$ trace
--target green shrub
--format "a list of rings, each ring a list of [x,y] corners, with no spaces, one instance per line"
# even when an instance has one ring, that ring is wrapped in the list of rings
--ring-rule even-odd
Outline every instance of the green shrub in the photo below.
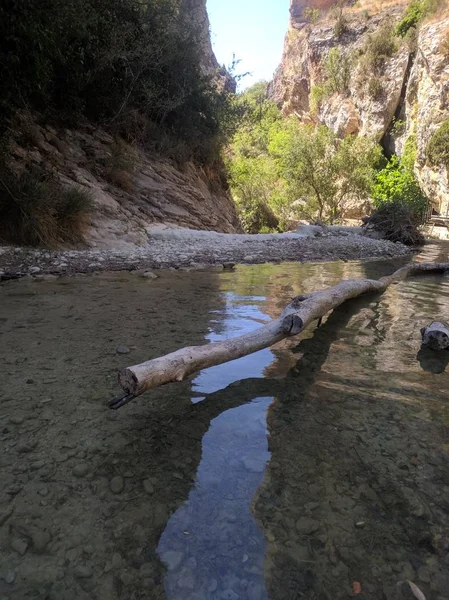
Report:
[[[306,7],[304,11],[304,17],[308,22],[312,24],[316,24],[318,22],[320,15],[320,10],[316,8]]]
[[[310,110],[313,115],[316,115],[319,111],[321,107],[322,103],[327,96],[326,90],[324,86],[317,85],[312,86],[310,91],[309,98]]]
[[[383,24],[374,34],[370,35],[365,45],[365,51],[364,60],[369,71],[373,71],[378,74],[380,73],[386,62],[396,51],[397,47],[392,28],[389,24]]]
[[[426,150],[427,159],[432,166],[444,166],[449,170],[449,119],[446,120],[432,136],[429,141]]]
[[[404,146],[401,158],[401,165],[407,170],[411,172],[415,171],[414,170],[414,166],[416,162],[418,153],[417,138],[416,134],[412,134],[408,136]]]
[[[0,110],[9,111],[20,105],[45,113],[51,112],[77,123],[79,114],[124,130],[130,114],[135,110],[165,129],[169,135],[184,141],[190,148],[190,157],[203,161],[217,159],[217,148],[224,144],[234,114],[228,96],[211,78],[204,75],[201,69],[201,34],[180,0],[23,0],[5,0],[0,7]],[[214,144],[207,143],[213,138]]]
[[[428,200],[422,191],[414,175],[414,173],[403,165],[397,156],[393,156],[385,168],[377,174],[375,183],[373,188],[372,195],[374,205],[377,209],[383,204],[392,202],[406,206],[413,213],[416,222],[420,222],[424,216],[426,212],[428,204]]]
[[[382,96],[383,92],[383,86],[381,81],[379,77],[374,76],[369,80],[368,85],[368,93],[370,97],[374,100],[377,100]]]
[[[348,90],[350,82],[350,57],[346,54],[341,53],[338,48],[332,48],[323,62],[323,66],[325,78],[325,87],[329,95],[337,92],[342,93]]]
[[[348,29],[348,25],[347,20],[344,14],[342,9],[340,9],[337,15],[336,23],[335,24],[333,30],[334,36],[339,40],[342,36]]]
[[[32,170],[24,170],[21,174],[17,175],[4,167],[0,175],[0,237],[9,242],[33,246],[57,247],[64,243],[79,243],[83,241],[83,236],[93,204],[90,193],[81,188],[64,189],[57,181],[50,178],[40,171]]]
[[[411,246],[415,246],[424,244],[424,237],[419,230],[418,227],[421,221],[416,219],[416,213],[408,206],[398,201],[389,201],[379,205],[377,209],[371,216],[366,226],[368,230],[373,229],[381,234],[382,238],[386,239],[393,242],[399,242]]]
[[[406,10],[404,15],[401,20],[396,26],[394,32],[396,36],[405,37],[408,32],[411,28],[415,28],[424,15],[426,0],[413,0],[408,6]]]

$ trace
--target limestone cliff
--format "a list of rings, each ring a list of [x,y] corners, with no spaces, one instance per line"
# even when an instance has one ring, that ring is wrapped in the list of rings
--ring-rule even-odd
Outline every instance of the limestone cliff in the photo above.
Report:
[[[89,246],[101,249],[147,245],[150,226],[160,223],[171,224],[188,228],[230,232],[241,231],[234,204],[222,181],[210,170],[188,163],[181,168],[171,161],[128,145],[101,129],[89,125],[73,130],[58,128],[45,124],[39,125],[28,118],[26,122],[20,122],[9,147],[10,166],[18,172],[24,165],[42,168],[53,175],[68,187],[79,187],[89,190],[94,202],[94,209],[85,240]]]
[[[380,4],[362,0],[356,4],[349,1],[340,9],[333,0],[291,0],[290,23],[285,42],[282,60],[270,88],[270,94],[286,114],[296,114],[302,121],[324,124],[341,136],[356,134],[372,136],[382,143],[388,155],[393,152],[401,154],[406,140],[413,134],[417,135],[418,156],[415,169],[423,188],[436,207],[445,211],[449,200],[448,174],[444,167],[436,171],[427,164],[425,150],[429,139],[440,123],[449,117],[449,57],[443,54],[443,41],[449,30],[449,15],[444,10],[430,22],[422,23],[417,40],[396,38],[394,51],[380,56],[382,63],[377,72],[371,69],[365,57],[370,51],[369,45],[374,37],[391,36],[393,27],[400,21],[408,4],[408,0],[386,0]],[[325,64],[331,49],[337,49],[339,61],[347,63],[349,79],[343,89],[322,95],[316,99],[326,77]],[[306,7],[323,9],[311,16],[305,11]]]

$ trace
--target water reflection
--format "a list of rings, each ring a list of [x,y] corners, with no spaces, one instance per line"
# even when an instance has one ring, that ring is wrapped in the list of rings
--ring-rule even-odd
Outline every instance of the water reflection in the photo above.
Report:
[[[0,495],[0,597],[51,600],[206,599],[336,600],[351,597],[353,582],[362,584],[361,599],[390,600],[409,598],[404,580],[414,580],[429,600],[445,600],[449,586],[449,533],[449,414],[447,369],[424,368],[428,360],[418,356],[420,327],[435,319],[447,319],[449,288],[447,278],[432,275],[391,287],[385,295],[361,297],[335,310],[318,329],[314,324],[297,340],[284,341],[272,349],[202,372],[192,381],[155,390],[116,414],[105,411],[105,402],[116,390],[115,369],[191,344],[228,337],[259,326],[262,321],[278,315],[291,296],[333,284],[343,277],[380,277],[400,264],[379,261],[372,263],[337,263],[322,265],[264,265],[240,268],[234,273],[167,274],[152,283],[128,275],[78,278],[37,285],[26,281],[0,286],[2,342],[0,349],[4,378],[0,395],[5,425],[0,432],[2,484]],[[420,259],[442,259],[447,246],[427,247]],[[116,355],[117,345],[128,345],[129,355]]]

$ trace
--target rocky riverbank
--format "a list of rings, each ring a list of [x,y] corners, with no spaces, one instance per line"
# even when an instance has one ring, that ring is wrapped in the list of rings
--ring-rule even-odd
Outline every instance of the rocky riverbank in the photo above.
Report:
[[[383,257],[392,258],[410,253],[410,249],[400,244],[366,238],[362,236],[344,233],[311,238],[295,234],[237,235],[179,229],[155,231],[150,237],[148,245],[142,248],[109,250],[68,250],[54,251],[37,249],[6,247],[0,248],[0,280],[13,279],[28,276],[43,277],[49,275],[65,275],[103,271],[165,269],[169,268],[196,269],[208,266],[222,267],[229,263],[244,263],[251,264],[288,261],[309,262],[364,259]]]

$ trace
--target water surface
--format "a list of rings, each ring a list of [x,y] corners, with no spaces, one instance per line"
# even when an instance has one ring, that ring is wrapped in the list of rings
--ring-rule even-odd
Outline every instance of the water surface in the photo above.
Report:
[[[449,279],[433,274],[393,286],[383,295],[358,298],[333,312],[318,329],[313,324],[302,336],[245,358],[205,370],[189,381],[155,390],[115,413],[106,409],[107,400],[117,392],[116,370],[188,345],[224,339],[249,331],[278,315],[290,298],[335,283],[344,277],[378,277],[390,272],[402,262],[364,262],[239,266],[235,272],[164,273],[157,281],[147,281],[129,273],[70,278],[38,283],[23,280],[0,285],[1,387],[0,597],[51,599],[167,599],[171,600],[344,599],[361,589],[360,597],[374,600],[410,598],[407,580],[413,580],[430,600],[446,600],[449,588],[448,356],[420,351],[419,328],[434,319],[449,319]],[[418,259],[447,260],[447,245],[428,245]]]

